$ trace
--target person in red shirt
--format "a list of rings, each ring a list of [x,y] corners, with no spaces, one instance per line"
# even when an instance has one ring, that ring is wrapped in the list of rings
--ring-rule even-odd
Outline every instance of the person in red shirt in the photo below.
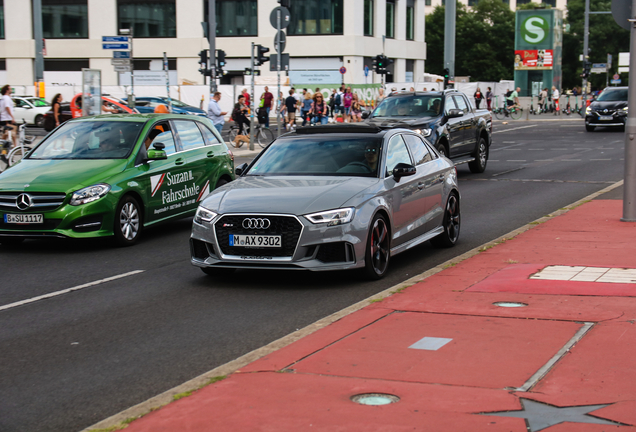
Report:
[[[245,87],[242,91],[242,94],[245,98],[245,105],[248,107],[250,107],[250,95]]]
[[[262,106],[266,109],[267,115],[266,121],[265,123],[265,127],[269,128],[269,116],[272,105],[273,98],[273,94],[269,92],[269,90],[267,86],[265,86],[264,91],[265,92],[261,95],[261,99],[263,102]]]

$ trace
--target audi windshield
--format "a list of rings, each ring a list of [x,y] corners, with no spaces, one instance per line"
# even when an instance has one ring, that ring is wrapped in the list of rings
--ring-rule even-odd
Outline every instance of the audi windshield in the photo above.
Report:
[[[253,164],[246,175],[253,176],[288,175],[347,176],[377,177],[382,140],[374,135],[351,138],[313,135],[309,136],[282,138],[271,144]]]
[[[126,159],[131,152],[144,125],[144,122],[102,121],[81,121],[79,122],[69,122],[63,125],[41,143],[27,158],[33,159]]]
[[[371,118],[386,117],[433,117],[439,115],[441,111],[441,103],[442,97],[438,94],[417,94],[413,95],[388,97],[384,99],[372,113]]]

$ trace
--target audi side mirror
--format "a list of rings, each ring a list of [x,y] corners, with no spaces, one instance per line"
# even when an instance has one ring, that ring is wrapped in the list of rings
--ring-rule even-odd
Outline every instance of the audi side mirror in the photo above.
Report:
[[[393,176],[398,183],[401,177],[410,176],[416,174],[417,170],[415,166],[409,164],[403,163],[398,163],[395,167],[392,172]]]

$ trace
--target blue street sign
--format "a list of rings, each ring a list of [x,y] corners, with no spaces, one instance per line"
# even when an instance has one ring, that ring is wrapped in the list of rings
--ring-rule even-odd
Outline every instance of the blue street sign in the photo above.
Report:
[[[103,43],[102,46],[103,49],[111,49],[122,50],[126,50],[130,49],[130,48],[128,43]]]
[[[619,84],[621,83],[621,79],[614,79],[610,81],[612,85],[613,84]]]
[[[106,43],[108,42],[112,43],[113,42],[128,42],[128,36],[103,36],[102,38],[102,42]]]
[[[113,51],[113,58],[118,59],[130,59],[130,51]]]
[[[365,65],[364,70],[364,74],[366,78],[369,74],[369,67]]]

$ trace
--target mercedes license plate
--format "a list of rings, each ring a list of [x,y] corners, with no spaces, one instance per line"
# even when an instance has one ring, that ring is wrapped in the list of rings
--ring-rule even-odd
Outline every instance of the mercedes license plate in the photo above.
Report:
[[[246,247],[267,247],[278,248],[282,247],[281,244],[281,236],[267,235],[237,235],[229,234],[229,246]]]
[[[44,221],[43,214],[4,214],[4,222],[8,224],[42,224]]]
[[[599,121],[611,121],[613,120],[613,116],[599,116]]]

